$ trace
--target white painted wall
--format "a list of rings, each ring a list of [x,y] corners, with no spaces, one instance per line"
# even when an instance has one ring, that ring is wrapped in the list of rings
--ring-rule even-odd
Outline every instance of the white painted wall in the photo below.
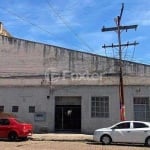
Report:
[[[81,96],[81,105],[82,111],[81,109],[82,114],[81,119],[82,120],[81,125],[81,131],[84,133],[89,133],[93,132],[97,128],[109,126],[119,121],[120,116],[119,115],[119,104],[118,87],[116,86],[71,86],[65,87],[61,86],[63,87],[55,87],[55,90],[50,94],[50,98],[48,100],[47,97],[49,94],[49,89],[46,87],[0,87],[0,105],[4,105],[5,107],[5,112],[11,112],[12,110],[12,106],[15,105],[19,106],[19,112],[14,114],[18,117],[24,120],[24,121],[32,123],[36,132],[39,132],[42,127],[47,127],[49,132],[54,132],[55,108],[55,96]],[[126,86],[125,89],[125,96],[126,114],[127,120],[132,120],[134,119],[133,112],[133,97],[138,96],[150,97],[150,86]],[[94,96],[109,96],[109,108],[110,114],[109,118],[91,118],[91,97]],[[36,112],[46,112],[46,121],[44,122],[35,122],[34,119],[34,114],[28,112],[28,107],[30,106],[35,106],[36,108]],[[136,89],[139,89],[140,87],[140,92]]]

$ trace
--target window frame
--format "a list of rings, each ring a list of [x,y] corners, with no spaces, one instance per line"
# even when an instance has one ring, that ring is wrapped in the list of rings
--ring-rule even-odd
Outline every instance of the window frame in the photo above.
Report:
[[[15,113],[19,112],[19,106],[15,105],[13,106],[12,107],[12,112]]]
[[[0,112],[4,112],[4,105],[0,105]]]
[[[150,119],[150,98],[145,96],[146,97],[142,96],[144,97],[133,97],[133,105],[134,119],[136,121],[148,121],[149,123]]]
[[[35,113],[35,106],[29,106],[29,111],[27,112],[31,113]]]
[[[109,96],[92,96],[91,99],[91,117],[94,118],[109,118]]]

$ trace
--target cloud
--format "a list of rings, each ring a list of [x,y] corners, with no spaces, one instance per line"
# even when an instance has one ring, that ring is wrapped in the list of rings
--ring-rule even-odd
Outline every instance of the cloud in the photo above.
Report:
[[[12,0],[8,0],[1,3],[0,7],[4,7],[4,9],[0,11],[2,20],[6,29],[15,36],[19,38],[24,38],[30,40],[57,45],[63,47],[85,51],[105,55],[105,50],[101,49],[104,44],[109,45],[117,43],[117,36],[115,32],[109,32],[101,33],[100,28],[104,25],[110,27],[115,25],[113,18],[120,14],[121,2],[116,1],[94,0],[73,0],[48,0],[50,3],[50,7],[46,0],[43,1],[39,0],[34,1],[28,0]],[[125,8],[123,14],[122,22],[128,25],[137,23],[140,27],[138,28],[136,33],[128,33],[123,34],[123,42],[127,40],[140,42],[141,49],[147,49],[143,52],[147,53],[146,51],[149,47],[147,43],[149,43],[149,31],[148,27],[150,26],[150,11],[149,9],[150,1],[144,0],[142,2],[139,0],[132,0],[134,1],[125,0]],[[6,10],[10,10],[18,15],[18,17],[11,13]],[[148,30],[145,33],[145,28]],[[135,56],[139,57],[138,55]]]
[[[150,26],[150,18],[149,20],[150,16],[150,11],[142,10],[141,10],[137,12],[134,12],[134,14],[132,18],[131,16],[132,20],[129,22],[133,23],[136,23],[142,26]]]
[[[134,22],[134,24],[136,23],[141,26],[150,26],[150,11],[149,9],[150,1],[144,0],[142,2],[142,4],[140,0],[138,0],[134,2],[130,4],[130,3],[128,4],[129,8],[126,8],[125,17],[127,18],[127,22],[133,24]]]

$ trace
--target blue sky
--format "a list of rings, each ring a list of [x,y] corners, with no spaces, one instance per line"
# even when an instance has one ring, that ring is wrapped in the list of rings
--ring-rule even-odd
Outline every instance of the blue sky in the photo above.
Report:
[[[29,40],[63,47],[76,50],[83,51],[106,56],[114,57],[118,57],[118,49],[103,49],[102,47],[104,44],[109,45],[113,43],[117,45],[117,34],[114,32],[101,32],[102,26],[109,27],[115,26],[114,18],[115,18],[120,14],[121,4],[124,3],[124,10],[122,18],[122,25],[128,25],[137,24],[138,26],[137,30],[129,30],[128,32],[122,31],[122,43],[125,43],[129,41],[132,42],[136,41],[141,43],[135,47],[129,47],[123,49],[123,58],[130,61],[134,61],[147,64],[150,64],[150,22],[150,0],[126,0],[122,1],[118,0],[114,1],[106,0],[43,0],[6,0],[0,2],[0,21],[3,22],[5,28],[15,37]]]

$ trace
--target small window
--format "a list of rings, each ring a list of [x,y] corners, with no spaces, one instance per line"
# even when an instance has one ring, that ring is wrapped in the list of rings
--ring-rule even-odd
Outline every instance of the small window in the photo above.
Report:
[[[35,111],[35,106],[29,106],[29,113],[34,113]]]
[[[134,124],[134,128],[147,128],[148,126],[146,124],[142,123],[134,123],[133,126]]]
[[[18,112],[19,110],[19,106],[12,106],[12,112]]]
[[[113,129],[126,129],[130,128],[130,123],[128,122],[126,123],[121,123],[112,128]]]
[[[4,106],[0,106],[0,112],[4,112]]]

